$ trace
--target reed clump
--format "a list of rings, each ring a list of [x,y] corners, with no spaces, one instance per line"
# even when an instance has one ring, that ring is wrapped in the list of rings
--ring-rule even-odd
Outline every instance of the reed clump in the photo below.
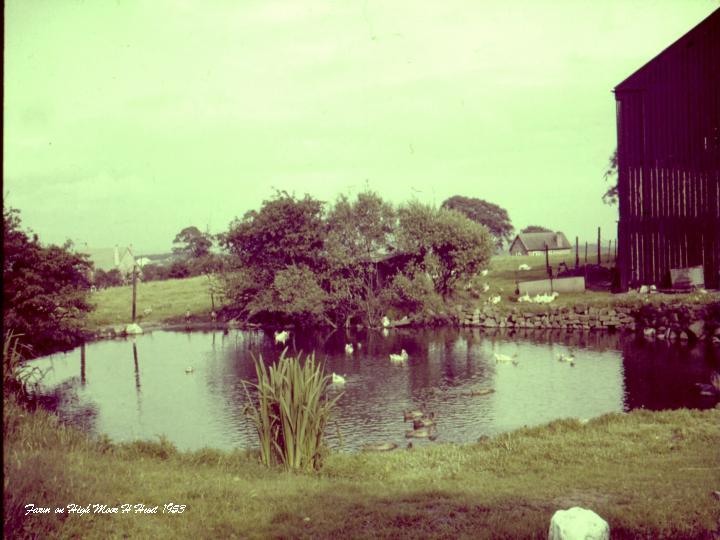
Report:
[[[33,389],[45,374],[37,366],[29,366],[26,362],[26,356],[31,352],[29,347],[21,343],[20,339],[21,335],[9,330],[3,334],[3,387],[4,395],[12,394],[21,399],[27,399],[31,394]]]
[[[325,375],[322,363],[316,363],[314,354],[307,355],[302,363],[300,354],[296,357],[285,357],[286,349],[276,363],[268,367],[263,362],[261,357],[254,359],[258,383],[243,382],[248,401],[245,412],[255,426],[259,437],[261,461],[266,466],[280,465],[287,470],[300,471],[315,471],[320,469],[327,451],[327,446],[324,440],[324,433],[332,412],[341,394],[330,399],[327,392],[331,376]]]

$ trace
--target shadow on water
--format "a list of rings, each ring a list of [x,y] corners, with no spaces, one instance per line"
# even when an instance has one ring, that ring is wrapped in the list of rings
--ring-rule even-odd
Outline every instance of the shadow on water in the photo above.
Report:
[[[374,330],[292,333],[286,345],[290,355],[313,350],[327,371],[345,375],[346,384],[329,392],[344,391],[328,435],[331,445],[340,447],[335,428],[341,429],[343,449],[355,450],[368,443],[391,442],[406,446],[405,431],[412,427],[403,420],[403,410],[422,408],[436,413],[439,440],[463,443],[527,425],[535,425],[562,417],[590,418],[609,412],[643,408],[713,407],[717,399],[699,395],[694,383],[707,382],[718,363],[717,352],[710,347],[648,342],[631,335],[556,331],[485,331],[477,329],[394,329],[385,334]],[[255,381],[253,357],[261,357],[267,365],[277,360],[285,347],[275,342],[272,331],[232,331],[224,332],[156,332],[125,340],[101,341],[35,362],[54,367],[43,382],[42,404],[58,412],[61,418],[86,430],[106,434],[117,440],[147,439],[165,435],[181,449],[249,447],[255,445],[255,433],[242,412],[247,401],[241,380]],[[392,363],[388,356],[406,349],[408,361]],[[573,364],[557,361],[560,354],[575,356]],[[497,362],[496,357],[512,358],[514,362]],[[353,352],[346,352],[346,344],[353,344]]]

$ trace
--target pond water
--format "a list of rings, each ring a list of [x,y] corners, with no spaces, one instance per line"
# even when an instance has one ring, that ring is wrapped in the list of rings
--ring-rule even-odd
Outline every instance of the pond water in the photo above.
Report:
[[[469,443],[481,437],[566,417],[591,418],[605,413],[636,409],[708,408],[715,406],[716,398],[699,395],[695,382],[707,383],[718,364],[717,351],[704,343],[694,346],[648,342],[627,334],[567,333],[562,330],[513,333],[489,333],[475,329],[414,330],[394,329],[384,334],[376,331],[292,334],[286,346],[292,351],[315,351],[317,357],[325,361],[326,371],[344,375],[347,381],[327,437],[335,449],[354,451],[364,444],[390,442],[406,446],[405,431],[412,427],[403,421],[403,410],[421,408],[435,412],[439,442]],[[248,448],[256,446],[256,433],[242,412],[247,401],[241,380],[255,381],[253,356],[261,355],[267,364],[277,360],[282,350],[270,332],[233,330],[200,332],[157,331],[131,339],[94,342],[69,352],[33,361],[41,369],[49,368],[40,391],[44,403],[66,421],[93,433],[105,433],[114,440],[154,439],[163,434],[180,449],[217,448]],[[410,356],[405,364],[391,364],[388,355],[404,348]],[[515,355],[516,363],[496,363],[495,354]],[[560,353],[574,353],[574,366],[557,360]],[[354,343],[354,354],[345,354],[345,343]],[[483,396],[472,393],[484,390],[494,391]]]

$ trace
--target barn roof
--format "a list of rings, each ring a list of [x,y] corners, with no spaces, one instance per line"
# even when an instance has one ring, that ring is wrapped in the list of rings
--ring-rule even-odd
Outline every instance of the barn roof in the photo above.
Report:
[[[681,47],[693,47],[697,38],[702,38],[708,37],[708,41],[716,38],[720,33],[720,7],[678,39],[633,73],[620,83],[614,89],[615,93],[620,92],[636,90],[642,90],[646,85],[646,81],[649,74],[656,67],[663,62],[668,55]]]
[[[546,232],[524,233],[519,233],[516,238],[521,242],[527,251],[541,251],[545,249],[546,244],[549,250],[568,249],[572,247],[563,232],[557,232]]]

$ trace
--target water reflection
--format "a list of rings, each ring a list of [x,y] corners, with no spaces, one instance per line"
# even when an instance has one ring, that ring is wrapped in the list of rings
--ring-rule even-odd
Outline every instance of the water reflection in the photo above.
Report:
[[[436,413],[440,440],[462,443],[515,428],[543,423],[561,417],[590,418],[607,412],[641,408],[713,407],[715,399],[700,396],[693,383],[707,381],[718,358],[712,348],[651,343],[618,334],[554,331],[486,332],[476,329],[411,330],[395,329],[386,334],[372,331],[291,333],[287,346],[290,355],[313,350],[329,371],[345,375],[347,382],[329,436],[332,444],[339,446],[336,427],[341,431],[344,448],[352,450],[371,442],[393,442],[405,446],[403,410],[422,406]],[[272,364],[282,353],[271,332],[230,330],[225,332],[153,332],[128,341],[120,340],[93,343],[72,352],[38,360],[40,367],[51,362],[55,369],[44,380],[43,400],[63,418],[90,431],[106,433],[115,440],[128,440],[165,435],[180,448],[220,447],[225,448],[254,446],[256,434],[242,412],[247,401],[241,380],[255,380],[253,357]],[[400,364],[389,362],[389,354],[407,350],[410,359]],[[516,355],[517,365],[495,362],[495,354]],[[576,355],[575,366],[556,361],[559,353]],[[346,355],[345,344],[353,344],[354,352]]]

